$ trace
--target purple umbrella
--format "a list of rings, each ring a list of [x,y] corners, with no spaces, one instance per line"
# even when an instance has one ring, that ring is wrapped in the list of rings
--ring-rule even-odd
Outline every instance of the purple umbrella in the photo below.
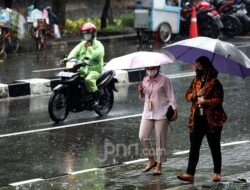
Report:
[[[190,63],[195,63],[196,59],[202,56],[205,56],[209,58],[218,72],[238,76],[244,78],[250,75],[250,59],[241,51],[235,46],[227,42],[224,42],[220,40],[207,37],[198,37],[180,41],[167,46],[163,48],[164,53],[168,54],[170,52],[175,58],[175,59]]]

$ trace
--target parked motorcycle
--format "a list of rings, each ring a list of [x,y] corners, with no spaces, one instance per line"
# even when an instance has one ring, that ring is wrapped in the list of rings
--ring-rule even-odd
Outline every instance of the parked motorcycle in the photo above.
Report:
[[[233,10],[235,11],[235,15],[238,17],[242,24],[243,25],[242,30],[240,34],[241,35],[245,35],[249,32],[250,26],[250,18],[247,14],[246,5],[242,3],[241,4],[235,5],[233,5]]]
[[[32,23],[32,29],[31,33],[33,38],[35,39],[36,45],[36,49],[40,51],[46,50],[48,46],[47,45],[47,38],[52,38],[59,39],[61,38],[59,26],[59,22],[58,18],[53,12],[50,7],[47,7],[42,10],[34,9],[31,8],[28,19],[29,19],[28,23]]]
[[[101,75],[97,82],[98,92],[98,106],[93,107],[93,103],[96,99],[93,97],[93,93],[88,93],[83,80],[80,76],[78,69],[83,66],[88,65],[83,61],[75,60],[71,60],[66,63],[67,71],[61,71],[58,75],[61,79],[60,83],[53,89],[53,93],[50,98],[49,102],[48,107],[49,114],[52,120],[56,122],[60,122],[65,120],[70,112],[80,112],[85,110],[94,111],[100,116],[104,116],[108,114],[112,108],[114,100],[114,96],[113,91],[117,91],[115,85],[118,81],[115,77],[114,79],[115,71],[107,71]]]
[[[223,35],[227,36],[228,37],[233,37],[240,34],[242,31],[242,24],[240,20],[235,13],[236,12],[234,7],[233,6],[235,2],[234,0],[229,1],[219,0],[210,0],[210,3],[214,5],[221,16],[221,20],[224,26],[224,27],[222,30]]]
[[[198,31],[199,35],[204,36],[215,38],[219,36],[221,28],[223,28],[223,25],[220,19],[220,15],[215,11],[214,11],[209,3],[205,2],[199,2],[195,4],[194,5],[196,8],[197,12],[197,17]],[[182,8],[181,13],[181,34],[186,35],[188,35],[190,24],[191,19],[192,7],[193,5],[191,5],[190,2],[186,2]]]

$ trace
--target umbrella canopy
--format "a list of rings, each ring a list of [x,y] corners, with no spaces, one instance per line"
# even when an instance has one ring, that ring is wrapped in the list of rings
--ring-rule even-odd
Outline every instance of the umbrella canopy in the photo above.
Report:
[[[218,72],[238,76],[244,78],[250,75],[250,59],[240,50],[232,44],[220,40],[207,37],[198,37],[180,41],[167,46],[162,49],[167,50],[166,53],[170,52],[175,58],[175,59],[190,63],[195,63],[196,59],[202,56],[205,56],[209,58]]]
[[[175,61],[168,56],[162,53],[155,52],[139,51],[140,52],[136,52],[132,53],[119,57],[111,59],[105,66],[104,68],[108,70],[120,70],[125,69],[125,70],[142,68],[154,66],[157,66],[165,64],[173,63]]]

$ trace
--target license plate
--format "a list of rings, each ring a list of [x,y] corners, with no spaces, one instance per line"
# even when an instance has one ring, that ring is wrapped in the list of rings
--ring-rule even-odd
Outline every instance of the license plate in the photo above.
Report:
[[[66,72],[62,71],[58,73],[60,74],[56,75],[60,77],[65,77],[70,78],[75,75],[77,74],[72,72]]]

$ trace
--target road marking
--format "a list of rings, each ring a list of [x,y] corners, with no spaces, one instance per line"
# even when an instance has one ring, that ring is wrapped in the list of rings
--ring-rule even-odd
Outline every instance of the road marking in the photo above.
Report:
[[[234,145],[243,144],[250,143],[250,141],[246,140],[248,141],[239,141],[227,143],[221,144],[221,147],[224,147]],[[188,154],[189,152],[189,150],[184,150],[186,151],[181,151],[173,153],[173,155],[179,155]]]
[[[241,144],[249,143],[250,141],[246,140],[248,141],[239,141],[228,143],[221,144],[222,147],[234,145]]]
[[[184,150],[186,151],[181,151],[173,153],[173,155],[180,155],[189,153],[189,150]]]
[[[178,78],[182,78],[186,77],[195,76],[196,75],[195,72],[189,72],[187,73],[182,73],[178,74],[166,75],[168,78],[173,78],[171,79]]]
[[[17,186],[26,184],[31,183],[32,183],[40,181],[44,181],[44,179],[40,178],[35,178],[37,179],[33,179],[22,181],[9,184],[11,186]]]
[[[133,160],[131,161],[123,162],[123,164],[127,165],[135,163],[144,162],[148,160],[147,158],[143,159]]]
[[[65,125],[63,126],[53,127],[42,129],[33,130],[18,132],[6,134],[0,135],[0,138],[2,138],[6,137],[22,135],[27,134],[41,132],[53,130],[57,130],[59,129],[75,127],[85,125],[100,123],[110,121],[112,121],[124,119],[133,118],[142,116],[142,114],[136,114],[134,115],[125,116],[114,118],[105,119],[101,120],[98,120],[87,122],[78,123],[74,124]]]
[[[93,168],[84,170],[79,171],[67,173],[70,175],[75,175],[84,173],[96,171],[101,169],[98,168]]]

